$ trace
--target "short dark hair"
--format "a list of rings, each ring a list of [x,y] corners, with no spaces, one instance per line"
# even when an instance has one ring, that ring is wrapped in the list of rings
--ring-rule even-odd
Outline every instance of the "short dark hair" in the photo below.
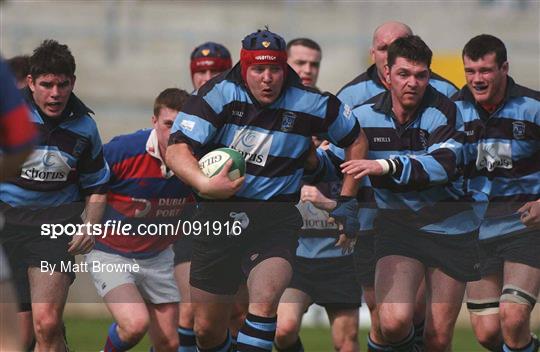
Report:
[[[486,55],[491,53],[495,53],[497,65],[498,64],[500,68],[507,60],[507,53],[506,48],[503,42],[498,38],[492,35],[486,34],[481,34],[469,40],[463,49],[462,54],[462,58],[466,56],[472,60],[476,61],[480,59]]]
[[[417,35],[410,36],[399,38],[392,42],[388,48],[388,66],[391,68],[394,64],[397,58],[400,57],[416,62],[424,63],[430,68],[432,57],[432,51],[422,39]]]
[[[30,71],[30,55],[22,55],[16,56],[11,58],[6,61],[15,76],[17,81],[25,80]]]
[[[42,42],[41,45],[36,48],[30,58],[30,74],[34,80],[40,75],[51,74],[59,75],[63,74],[70,77],[74,76],[76,67],[75,60],[67,45],[61,44],[55,40],[47,39]]]
[[[321,48],[318,43],[311,39],[307,38],[295,38],[297,39],[290,40],[287,44],[286,48],[288,53],[292,46],[299,45],[307,47],[315,50],[319,52],[322,52]]]
[[[189,97],[191,95],[184,90],[176,88],[167,88],[160,93],[155,100],[154,105],[153,112],[156,117],[159,115],[160,111],[163,107],[166,107],[173,110],[180,111]]]

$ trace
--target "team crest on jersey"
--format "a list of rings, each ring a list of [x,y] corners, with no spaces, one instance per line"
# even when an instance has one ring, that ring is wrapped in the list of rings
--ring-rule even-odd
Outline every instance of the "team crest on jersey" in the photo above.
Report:
[[[285,111],[287,112],[284,112],[282,118],[281,131],[285,132],[289,132],[293,129],[296,118],[297,117],[295,113],[289,111]]]
[[[72,155],[77,159],[78,159],[83,152],[87,144],[87,141],[84,139],[77,139],[77,140],[73,149]]]
[[[203,56],[207,56],[210,52],[210,50],[208,49],[203,49],[202,51],[201,49],[201,54],[202,52]]]
[[[525,137],[525,123],[522,121],[515,121],[512,123],[513,127],[513,135],[515,139],[524,139]]]
[[[268,41],[263,41],[262,44],[265,48],[268,48],[269,47],[271,43]]]

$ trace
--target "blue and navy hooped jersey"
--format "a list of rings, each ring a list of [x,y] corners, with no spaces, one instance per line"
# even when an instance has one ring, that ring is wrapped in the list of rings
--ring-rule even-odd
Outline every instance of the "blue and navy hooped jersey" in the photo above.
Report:
[[[373,64],[364,72],[347,84],[339,91],[337,96],[340,100],[354,109],[363,104],[375,96],[387,91],[386,87],[381,82],[375,65]],[[358,197],[361,209],[359,218],[361,231],[372,231],[376,214],[374,194],[370,183],[369,178],[363,178],[360,183],[359,193]],[[448,97],[457,92],[457,88],[450,82],[432,71],[429,83],[433,87],[438,91]],[[331,145],[328,155],[337,160],[344,160],[344,154],[343,150],[333,145]]]
[[[540,199],[540,92],[523,87],[515,83],[509,76],[505,100],[493,113],[489,113],[475,103],[474,97],[466,85],[454,98],[463,118],[466,136],[466,143],[464,147],[465,171],[466,184],[469,190],[475,193],[476,201],[489,201],[488,208],[480,230],[480,239],[487,239],[505,235],[518,233],[525,229],[517,211],[524,203]]]
[[[108,186],[107,205],[102,222],[113,221],[132,224],[134,228],[139,224],[174,224],[185,215],[185,207],[194,202],[191,189],[175,176],[171,171],[167,169],[159,153],[159,148],[156,135],[153,129],[145,129],[129,134],[115,137],[108,143],[104,145],[104,154],[111,171],[111,176]],[[98,237],[95,248],[129,257],[140,258],[150,257],[157,254],[166,248],[177,239],[177,235],[171,233],[155,236],[124,236],[111,232],[104,238]]]
[[[303,164],[308,153],[312,135],[318,135],[342,147],[347,147],[356,139],[360,131],[357,121],[352,116],[350,109],[334,96],[328,93],[321,94],[302,85],[296,73],[289,67],[281,95],[272,104],[263,107],[253,97],[244,84],[240,74],[240,67],[238,63],[232,70],[216,77],[200,88],[196,95],[192,96],[177,117],[171,132],[170,143],[187,143],[199,157],[206,151],[221,147],[231,147],[242,153],[247,163],[245,183],[235,196],[240,199],[263,200],[275,199],[296,200],[304,171]]]
[[[369,99],[387,90],[380,80],[378,75],[376,66],[373,64],[364,72],[345,85],[337,94],[338,98],[344,103],[348,105],[353,109],[363,104]],[[456,93],[458,89],[454,84],[444,78],[433,72],[431,73],[429,84],[441,93],[448,97],[450,97]]]
[[[367,137],[369,145],[368,159],[391,159],[396,166],[396,170],[392,175],[370,176],[374,199],[378,209],[378,215],[385,221],[392,221],[424,232],[449,235],[466,233],[476,230],[479,225],[479,220],[470,202],[464,201],[464,194],[457,167],[462,163],[463,123],[454,103],[429,85],[416,115],[412,120],[401,126],[393,117],[390,92],[384,92],[352,111],[360,122]]]
[[[109,178],[109,169],[104,159],[101,141],[95,121],[90,117],[91,110],[84,105],[73,93],[70,98],[63,115],[57,119],[52,119],[42,115],[31,97],[31,93],[27,88],[26,93],[27,102],[30,108],[32,121],[41,134],[34,151],[23,165],[20,175],[12,180],[1,184],[0,201],[14,208],[47,209],[81,201],[83,197],[87,195],[106,192],[106,184]],[[65,215],[58,211],[48,214],[47,222],[55,222],[56,217],[65,221]]]

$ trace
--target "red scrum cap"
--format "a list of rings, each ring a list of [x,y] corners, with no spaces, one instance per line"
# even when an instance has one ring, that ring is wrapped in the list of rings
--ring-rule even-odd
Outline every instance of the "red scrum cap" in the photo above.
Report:
[[[246,74],[249,66],[257,64],[276,64],[282,66],[285,76],[287,72],[287,58],[286,45],[284,39],[280,36],[266,29],[267,30],[259,30],[245,37],[242,42],[242,47],[240,55],[241,71],[242,76],[245,82],[246,80]]]

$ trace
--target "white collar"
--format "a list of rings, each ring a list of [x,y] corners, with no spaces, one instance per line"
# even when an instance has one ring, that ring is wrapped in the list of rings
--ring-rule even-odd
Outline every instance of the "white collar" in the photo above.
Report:
[[[160,166],[163,177],[168,178],[172,177],[174,174],[172,170],[168,169],[160,154],[160,151],[157,136],[155,129],[152,129],[147,141],[146,146],[146,151],[153,157],[159,160],[161,165]]]

